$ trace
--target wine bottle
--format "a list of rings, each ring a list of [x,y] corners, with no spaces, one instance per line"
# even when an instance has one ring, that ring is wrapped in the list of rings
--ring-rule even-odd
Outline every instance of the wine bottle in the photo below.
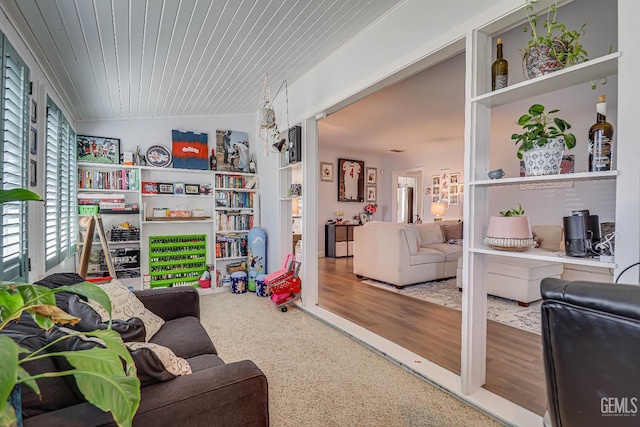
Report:
[[[211,151],[211,155],[209,160],[210,162],[210,170],[214,170],[214,172],[217,168],[217,161],[215,153],[215,149],[212,149]]]
[[[606,121],[606,100],[605,95],[599,95],[596,110],[597,114],[596,123],[591,126],[589,130],[589,171],[607,171],[612,169],[612,149],[614,129],[612,125]]]
[[[491,68],[492,74],[492,90],[500,89],[508,86],[508,63],[503,57],[503,52],[502,39],[497,39],[497,59],[493,63]]]

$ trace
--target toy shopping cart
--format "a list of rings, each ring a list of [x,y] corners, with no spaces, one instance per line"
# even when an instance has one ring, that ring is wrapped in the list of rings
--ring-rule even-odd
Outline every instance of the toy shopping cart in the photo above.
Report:
[[[265,283],[270,287],[272,294],[271,299],[282,312],[288,311],[286,305],[300,298],[299,297],[301,282],[298,276],[299,270],[301,263],[297,260],[293,254],[289,254],[284,264],[284,268],[276,271],[268,275],[265,279]]]

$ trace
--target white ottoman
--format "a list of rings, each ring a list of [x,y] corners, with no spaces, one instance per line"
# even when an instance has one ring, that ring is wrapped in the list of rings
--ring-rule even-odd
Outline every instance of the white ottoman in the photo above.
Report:
[[[563,263],[495,256],[490,255],[488,259],[487,274],[487,294],[517,301],[520,306],[527,306],[532,302],[541,299],[540,290],[540,280],[546,277],[560,278],[563,272]],[[458,260],[458,266],[456,278],[458,287],[462,287],[462,256]]]

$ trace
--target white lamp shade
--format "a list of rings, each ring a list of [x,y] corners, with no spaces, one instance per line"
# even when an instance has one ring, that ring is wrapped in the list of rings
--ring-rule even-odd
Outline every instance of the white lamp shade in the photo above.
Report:
[[[431,209],[430,211],[431,215],[436,216],[441,216],[445,214],[446,212],[446,208],[447,206],[445,202],[437,202],[431,204]]]

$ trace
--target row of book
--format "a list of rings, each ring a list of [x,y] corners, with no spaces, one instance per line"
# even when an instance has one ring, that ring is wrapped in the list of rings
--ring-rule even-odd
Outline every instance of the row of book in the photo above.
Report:
[[[224,192],[216,191],[216,207],[246,208],[253,208],[253,193],[245,192]]]
[[[218,236],[216,239],[216,258],[243,257],[247,257],[247,240],[246,236]]]
[[[217,213],[217,231],[231,231],[250,230],[253,226],[253,214],[230,213]]]
[[[90,170],[78,168],[78,185],[80,189],[97,189],[120,190],[139,190],[140,186],[138,171],[134,169],[128,169],[105,171]]]
[[[255,181],[255,177],[238,176],[228,175],[216,175],[215,180],[215,184],[216,188],[253,188]]]

